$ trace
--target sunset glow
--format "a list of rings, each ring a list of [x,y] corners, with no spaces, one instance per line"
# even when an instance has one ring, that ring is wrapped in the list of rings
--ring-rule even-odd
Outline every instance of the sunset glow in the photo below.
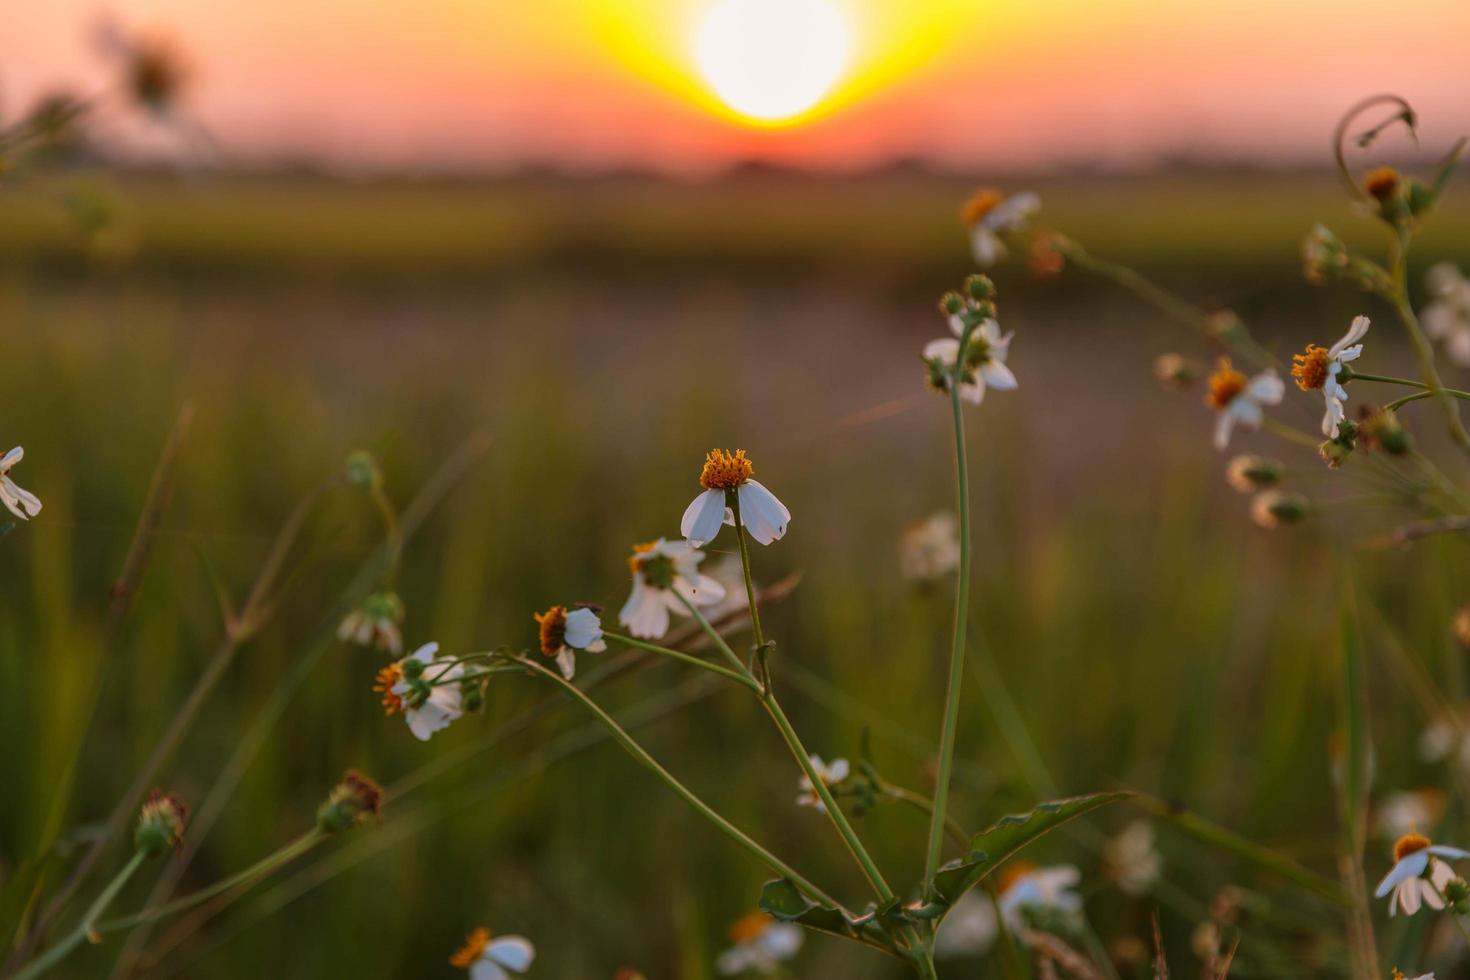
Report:
[[[817,104],[830,90],[850,60],[851,32],[838,10],[825,0],[722,0],[710,8],[700,23],[695,42],[695,57],[703,77],[726,105],[752,120],[767,123],[793,122]]]

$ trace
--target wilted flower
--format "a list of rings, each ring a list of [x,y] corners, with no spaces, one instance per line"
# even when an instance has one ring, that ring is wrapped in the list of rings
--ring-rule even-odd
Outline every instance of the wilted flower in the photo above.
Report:
[[[107,19],[98,25],[96,36],[98,46],[104,54],[117,59],[121,64],[124,75],[124,84],[130,96],[143,108],[160,116],[168,113],[176,104],[188,74],[182,60],[172,43],[162,37],[127,33],[115,20]]]
[[[1058,277],[1066,268],[1066,257],[1062,249],[1064,241],[1063,237],[1049,230],[1039,229],[1032,236],[1027,256],[1028,268],[1033,277],[1039,280],[1049,280]]]
[[[436,643],[427,643],[409,656],[380,670],[373,690],[381,695],[385,714],[403,713],[414,736],[423,741],[429,740],[433,734],[446,728],[463,714],[463,695],[461,682],[464,671],[462,664],[456,662],[440,665],[434,660],[440,646]]]
[[[1251,504],[1250,512],[1252,520],[1259,526],[1265,529],[1272,530],[1284,525],[1297,523],[1305,517],[1310,507],[1308,499],[1302,494],[1279,490],[1266,490],[1256,495]]]
[[[1412,440],[1408,432],[1399,421],[1394,411],[1374,405],[1361,405],[1358,410],[1357,429],[1357,438],[1359,445],[1366,449],[1379,449],[1391,455],[1403,455],[1412,448]]]
[[[381,821],[383,791],[375,781],[355,770],[348,770],[339,784],[332,791],[317,812],[318,828],[327,833],[339,833],[350,829],[369,816]]]
[[[468,970],[471,980],[509,980],[509,973],[522,974],[529,969],[536,955],[534,947],[526,937],[515,935],[493,938],[487,929],[477,927],[468,936],[463,946],[450,957],[449,964],[455,967]]]
[[[922,582],[942,577],[958,568],[960,557],[960,544],[956,516],[949,512],[939,512],[909,526],[904,530],[900,539],[900,568],[905,578]]]
[[[1022,861],[1012,867],[1002,880],[998,906],[1001,917],[1012,931],[1019,931],[1024,925],[1022,914],[1025,908],[1053,909],[1074,914],[1082,909],[1082,898],[1073,889],[1081,880],[1080,870],[1071,864],[1036,868]]]
[[[834,759],[830,765],[826,764],[820,756],[814,754],[809,757],[812,766],[823,784],[829,788],[845,780],[850,772],[850,763],[844,758]],[[799,785],[802,791],[796,800],[797,805],[811,807],[825,814],[826,808],[809,777],[802,774]]]
[[[1164,386],[1181,390],[1189,388],[1195,383],[1196,375],[1194,366],[1184,357],[1177,353],[1164,353],[1154,359],[1153,368],[1156,379]]]
[[[749,970],[768,975],[779,971],[781,962],[794,957],[803,945],[804,935],[800,927],[789,923],[779,922],[766,913],[753,913],[742,918],[731,926],[729,933],[732,946],[721,952],[716,961],[716,971],[725,976],[733,976]]]
[[[693,547],[699,547],[712,540],[717,534],[722,522],[734,526],[734,512],[727,504],[730,493],[734,493],[739,505],[741,522],[751,537],[765,546],[784,536],[791,514],[778,498],[759,482],[751,478],[753,466],[743,450],[729,451],[715,449],[708,453],[699,479],[703,490],[687,507],[681,521],[681,533]]]
[[[337,636],[340,641],[396,655],[401,654],[403,642],[401,628],[405,615],[404,605],[396,593],[388,590],[367,596],[360,605],[345,616],[338,627]]]
[[[1133,896],[1141,896],[1150,891],[1159,876],[1162,866],[1162,859],[1155,847],[1154,829],[1145,821],[1137,820],[1128,825],[1121,833],[1107,841],[1103,849],[1103,859],[1106,872],[1124,893]]]
[[[177,796],[154,789],[141,808],[134,836],[134,848],[148,857],[153,857],[177,847],[180,842],[187,818],[187,808]]]
[[[661,538],[651,543],[636,545],[628,563],[633,579],[632,593],[619,613],[619,622],[627,627],[634,636],[649,639],[661,638],[668,630],[670,610],[679,615],[689,614],[679,596],[698,606],[710,606],[723,600],[726,591],[720,582],[698,571],[705,554],[685,541],[671,542]]]
[[[935,939],[934,954],[941,958],[971,957],[983,955],[993,944],[998,934],[998,919],[994,903],[988,895],[978,889],[972,889],[964,894],[950,909],[941,921]]]
[[[987,318],[971,331],[965,350],[965,362],[960,371],[960,395],[963,400],[977,405],[982,402],[987,386],[1002,390],[1012,390],[1018,387],[1017,380],[1005,363],[1013,333],[1001,334],[998,322],[992,318]],[[962,339],[966,330],[965,318],[958,313],[949,315],[948,322],[954,337],[934,340],[925,345],[923,359],[939,369],[940,390],[947,391],[955,372]]]
[[[1394,866],[1379,884],[1374,897],[1381,898],[1390,895],[1390,916],[1395,915],[1401,906],[1406,915],[1416,914],[1422,902],[1437,910],[1445,908],[1442,896],[1444,887],[1455,877],[1453,870],[1446,862],[1437,859],[1456,860],[1470,858],[1470,852],[1454,847],[1433,844],[1423,834],[1411,833],[1400,838],[1393,847]]]
[[[1322,427],[1323,434],[1335,438],[1339,433],[1339,424],[1344,418],[1344,402],[1349,395],[1338,379],[1344,365],[1361,357],[1363,344],[1357,342],[1367,333],[1370,326],[1369,317],[1359,316],[1354,318],[1347,333],[1329,349],[1309,344],[1304,354],[1294,355],[1291,374],[1302,391],[1323,390],[1326,406]]]
[[[1252,429],[1259,428],[1264,418],[1263,405],[1279,404],[1284,394],[1284,383],[1273,370],[1266,370],[1249,379],[1241,372],[1235,369],[1227,356],[1218,360],[1216,372],[1210,378],[1205,402],[1219,414],[1213,440],[1217,449],[1224,449],[1228,444],[1232,430],[1237,423]]]
[[[1279,461],[1265,457],[1253,455],[1242,455],[1231,458],[1226,468],[1226,481],[1233,488],[1242,493],[1250,493],[1275,485],[1280,481],[1284,468]]]
[[[1446,806],[1445,795],[1437,789],[1427,788],[1419,790],[1398,792],[1385,797],[1378,807],[1374,817],[1375,829],[1381,836],[1395,840],[1411,833],[1423,833],[1436,825],[1443,814]]]
[[[973,195],[963,207],[963,220],[969,232],[973,260],[983,269],[992,266],[1007,255],[1007,248],[999,235],[1023,229],[1030,216],[1040,209],[1041,203],[1039,196],[1031,192],[1023,192],[1007,197],[994,189],[982,189]]]
[[[8,474],[13,467],[22,461],[24,454],[23,447],[14,447],[0,458],[0,500],[13,515],[22,520],[26,520],[39,514],[42,509],[41,501],[33,494],[16,485]]]
[[[1426,333],[1432,338],[1442,341],[1449,359],[1459,366],[1470,367],[1470,283],[1457,266],[1449,262],[1441,262],[1430,267],[1426,273],[1426,285],[1432,301],[1423,308],[1421,318]]]
[[[564,677],[571,681],[575,672],[575,651],[601,652],[607,649],[598,613],[593,608],[579,607],[569,610],[557,604],[543,613],[532,614],[539,627],[539,642],[542,654],[555,659]]]

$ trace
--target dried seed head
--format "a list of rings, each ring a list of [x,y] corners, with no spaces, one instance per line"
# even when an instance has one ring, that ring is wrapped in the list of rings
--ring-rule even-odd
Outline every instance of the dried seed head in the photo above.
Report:
[[[138,823],[135,831],[134,840],[136,850],[151,858],[178,846],[187,820],[187,807],[177,796],[154,789],[140,810]]]
[[[1259,526],[1266,529],[1275,529],[1281,526],[1296,523],[1304,519],[1310,508],[1310,503],[1306,497],[1298,493],[1272,489],[1261,492],[1252,500],[1251,511],[1252,520]]]
[[[383,791],[373,780],[355,770],[349,770],[317,812],[318,828],[327,833],[339,833],[351,828],[369,816],[380,821],[383,796]]]

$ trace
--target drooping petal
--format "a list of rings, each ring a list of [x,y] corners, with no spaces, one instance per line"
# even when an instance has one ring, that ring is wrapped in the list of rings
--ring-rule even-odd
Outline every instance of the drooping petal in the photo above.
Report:
[[[694,498],[684,513],[681,522],[681,532],[692,546],[698,547],[712,540],[718,533],[724,515],[725,491],[718,489],[707,489]]]
[[[568,646],[578,649],[590,649],[591,645],[601,639],[603,633],[599,618],[591,609],[580,608],[567,613],[564,630],[564,641]]]
[[[405,718],[413,735],[421,741],[428,741],[433,734],[446,728],[459,716],[459,712],[450,710],[446,705],[435,701],[432,697],[419,708],[408,708],[405,712]]]
[[[1396,863],[1384,877],[1375,891],[1375,897],[1383,898],[1400,883],[1406,880],[1417,877],[1426,869],[1430,856],[1427,850],[1419,850],[1407,855]]]
[[[1285,390],[1285,383],[1274,371],[1268,370],[1260,373],[1250,380],[1246,392],[1251,399],[1264,404],[1276,404],[1281,401]]]
[[[440,645],[436,642],[431,642],[423,645],[414,651],[409,657],[425,664],[431,663],[437,655]]]
[[[937,360],[946,365],[951,366],[955,363],[959,352],[959,340],[952,338],[940,338],[928,342],[923,349],[923,357],[927,360]]]
[[[1432,845],[1425,849],[1429,854],[1452,860],[1470,859],[1470,851],[1446,845]],[[1441,866],[1436,864],[1436,873]]]
[[[569,646],[563,645],[558,651],[555,659],[560,671],[565,679],[570,681],[574,678],[576,661],[574,652]]]
[[[483,957],[513,971],[523,973],[528,970],[536,956],[534,947],[525,937],[510,935],[495,939],[484,949]]]
[[[1369,331],[1370,321],[1367,316],[1356,316],[1352,322],[1346,334],[1329,349],[1328,354],[1329,359],[1338,359],[1350,345],[1354,345]]]
[[[24,454],[23,447],[14,447],[5,453],[4,457],[0,457],[0,472],[8,470],[23,460]]]
[[[831,782],[840,782],[846,779],[850,773],[850,762],[845,758],[840,758],[833,761],[827,774]]]
[[[992,359],[981,365],[979,371],[988,386],[1002,390],[1015,390],[1018,386],[1017,380],[1009,368],[1001,361]]]
[[[754,538],[764,546],[784,536],[791,517],[790,512],[773,493],[756,480],[748,479],[739,488],[737,492],[741,510],[741,517]]]
[[[469,968],[469,974],[470,980],[510,980],[508,975],[498,964],[483,958],[473,963]]]
[[[1227,448],[1232,430],[1235,422],[1235,415],[1227,409],[1218,413],[1213,440],[1215,446],[1219,451]]]
[[[660,591],[650,587],[638,576],[635,580],[632,592],[619,613],[619,622],[628,628],[635,637],[646,639],[659,639],[667,632],[669,624],[669,614]]]

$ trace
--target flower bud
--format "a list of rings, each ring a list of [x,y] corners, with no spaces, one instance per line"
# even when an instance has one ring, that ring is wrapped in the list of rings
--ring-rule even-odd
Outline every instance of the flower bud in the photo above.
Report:
[[[1325,226],[1317,224],[1303,241],[1301,249],[1304,277],[1310,284],[1321,285],[1339,277],[1348,266],[1348,251],[1344,242]]]
[[[1470,885],[1465,879],[1457,877],[1447,882],[1444,887],[1443,892],[1448,910],[1457,915],[1463,915],[1470,910]]]
[[[1226,481],[1233,488],[1242,493],[1252,493],[1275,485],[1280,482],[1284,468],[1283,464],[1276,460],[1261,456],[1241,455],[1231,459],[1226,468]]]
[[[962,312],[966,306],[964,298],[954,291],[944,293],[939,303],[941,312],[947,315],[956,315]]]
[[[984,274],[971,274],[965,279],[964,286],[966,292],[970,298],[976,301],[992,300],[996,294],[996,288],[992,280]]]
[[[1191,388],[1197,379],[1197,372],[1194,366],[1179,353],[1166,353],[1158,356],[1153,363],[1154,374],[1158,381],[1166,387],[1181,390]]]
[[[1359,439],[1365,449],[1380,449],[1390,455],[1404,455],[1412,450],[1412,438],[1398,420],[1393,411],[1372,405],[1360,406],[1357,431]]]
[[[1330,469],[1337,469],[1350,456],[1353,449],[1352,443],[1338,438],[1327,440],[1320,444],[1318,450],[1321,459]]]
[[[344,477],[350,485],[366,489],[371,489],[381,485],[382,479],[381,473],[373,456],[365,450],[358,450],[350,453],[346,462]]]
[[[134,845],[136,850],[148,857],[155,857],[178,846],[187,820],[187,808],[178,797],[154,789],[140,810],[139,817],[134,836]]]
[[[989,300],[980,300],[975,303],[974,308],[975,315],[981,320],[992,320],[996,318],[998,314],[995,304]]]
[[[330,834],[340,833],[350,829],[369,816],[381,822],[382,790],[374,781],[355,770],[348,770],[343,779],[332,791],[317,812],[317,825],[322,832]]]
[[[403,677],[411,681],[419,679],[423,673],[426,665],[420,660],[415,657],[407,657],[399,662]]]
[[[1298,523],[1307,516],[1310,509],[1310,502],[1304,495],[1293,492],[1274,489],[1261,492],[1253,499],[1251,507],[1251,518],[1259,526],[1266,529],[1275,529],[1281,526]]]

